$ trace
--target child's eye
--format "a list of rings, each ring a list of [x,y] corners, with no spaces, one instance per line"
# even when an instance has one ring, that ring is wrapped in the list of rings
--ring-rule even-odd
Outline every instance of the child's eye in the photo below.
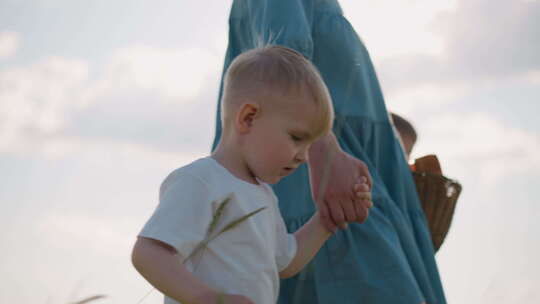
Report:
[[[291,134],[290,135],[293,141],[297,141],[297,142],[302,140],[301,138],[295,135]]]

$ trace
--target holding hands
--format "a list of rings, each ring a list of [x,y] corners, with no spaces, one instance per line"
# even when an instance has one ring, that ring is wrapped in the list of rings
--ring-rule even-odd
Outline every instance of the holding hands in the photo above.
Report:
[[[337,227],[344,229],[347,227],[347,222],[355,222],[362,223],[368,218],[369,210],[373,205],[371,198],[372,181],[366,164],[360,160],[344,152],[339,146],[332,133],[315,144],[310,151],[309,167],[312,191],[312,195],[319,211],[321,219],[325,227],[329,230],[335,232]]]

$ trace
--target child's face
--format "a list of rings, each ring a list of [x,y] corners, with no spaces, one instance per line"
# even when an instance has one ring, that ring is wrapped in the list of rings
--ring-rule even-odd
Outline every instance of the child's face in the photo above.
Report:
[[[275,105],[268,103],[265,109],[261,110],[261,115],[253,121],[252,129],[247,140],[248,151],[246,158],[248,169],[252,175],[267,183],[272,184],[279,182],[282,178],[292,173],[300,165],[307,160],[308,151],[312,143],[317,139],[314,134],[319,127],[317,109],[312,100],[305,97],[285,96],[288,100],[279,102]]]

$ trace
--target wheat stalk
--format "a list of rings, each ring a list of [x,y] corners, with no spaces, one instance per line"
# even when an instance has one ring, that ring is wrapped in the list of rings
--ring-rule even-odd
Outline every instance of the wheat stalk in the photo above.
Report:
[[[223,213],[225,208],[228,204],[233,196],[229,195],[218,207],[214,213],[213,216],[211,223],[209,225],[206,235],[209,236],[213,231],[217,225],[217,224]]]
[[[258,209],[234,220],[225,226],[221,231],[214,235],[208,235],[205,239],[200,242],[190,254],[183,262],[185,264],[186,261],[194,256],[198,253],[206,248],[209,242],[213,240],[222,234],[228,231],[233,229],[237,226],[239,225],[250,217],[265,209],[266,209],[266,207],[262,207]]]
[[[212,235],[212,233],[218,225],[226,207],[231,200],[231,196],[228,196],[218,207],[214,213],[212,220],[209,225],[205,238],[200,242],[197,245],[191,253],[183,260],[184,265],[188,260],[202,251],[207,247],[208,243],[227,231],[231,230],[245,221],[249,218],[253,216],[266,208],[267,207],[262,207],[255,210],[230,222],[216,234]]]
[[[75,302],[70,303],[73,304],[83,304],[96,300],[101,299],[107,297],[104,295],[95,295],[82,300]]]
[[[210,241],[216,238],[223,233],[235,228],[235,227],[239,225],[250,217],[253,216],[263,210],[267,208],[268,207],[262,207],[245,215],[234,220],[228,224],[217,234],[210,239]]]

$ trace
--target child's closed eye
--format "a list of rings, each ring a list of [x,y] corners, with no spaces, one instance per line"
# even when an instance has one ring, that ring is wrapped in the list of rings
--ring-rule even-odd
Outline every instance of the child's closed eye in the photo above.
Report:
[[[302,138],[296,135],[292,134],[290,134],[291,139],[296,142],[302,141]]]

